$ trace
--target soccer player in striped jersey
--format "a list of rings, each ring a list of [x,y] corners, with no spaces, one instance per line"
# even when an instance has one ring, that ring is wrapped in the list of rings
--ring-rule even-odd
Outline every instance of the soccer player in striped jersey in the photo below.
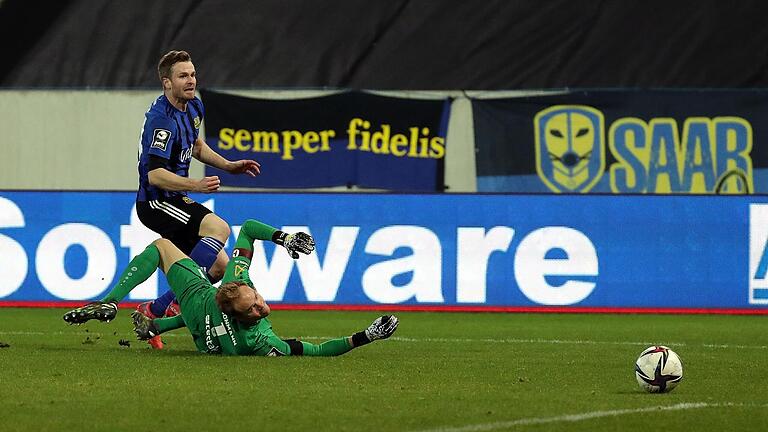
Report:
[[[387,315],[379,317],[367,328],[350,336],[334,339],[318,344],[292,339],[282,339],[275,334],[268,316],[271,310],[250,279],[248,272],[255,240],[271,240],[285,247],[293,258],[298,258],[298,252],[309,254],[314,250],[314,240],[306,233],[287,234],[255,220],[247,220],[242,227],[221,285],[218,289],[212,286],[199,267],[170,242],[163,239],[155,241],[131,261],[117,284],[104,299],[66,313],[63,320],[75,325],[93,319],[108,321],[114,318],[117,312],[117,304],[134,288],[149,277],[159,266],[165,273],[170,286],[179,299],[182,314],[174,317],[150,319],[138,312],[133,312],[134,329],[140,339],[146,340],[167,331],[186,326],[192,335],[197,348],[200,352],[236,355],[282,356],[287,355],[336,356],[373,341],[390,337],[398,327],[399,322],[396,317]]]
[[[164,92],[155,100],[146,113],[141,135],[138,169],[139,175],[139,186],[136,198],[136,210],[139,218],[144,225],[172,242],[183,252],[199,264],[211,281],[219,281],[223,275],[228,259],[222,248],[230,234],[229,224],[205,207],[189,198],[187,192],[213,193],[219,189],[221,183],[216,175],[199,179],[189,179],[188,172],[192,157],[203,163],[234,174],[246,174],[255,177],[260,171],[259,164],[252,160],[229,161],[211,149],[200,134],[199,130],[205,113],[202,101],[195,96],[196,84],[196,72],[189,53],[182,51],[170,51],[161,58],[158,67],[158,73]],[[169,291],[158,299],[141,305],[139,309],[149,316],[163,316],[174,298],[173,292]]]

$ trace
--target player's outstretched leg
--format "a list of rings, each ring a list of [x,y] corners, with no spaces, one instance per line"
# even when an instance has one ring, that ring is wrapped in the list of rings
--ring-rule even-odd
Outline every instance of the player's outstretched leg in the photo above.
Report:
[[[378,318],[365,330],[365,334],[370,341],[389,338],[396,330],[399,324],[399,320],[393,315],[385,315]]]
[[[108,322],[115,318],[118,309],[116,302],[102,302],[98,301],[87,304],[82,307],[74,309],[65,313],[63,317],[64,321],[70,324],[81,324],[93,319],[105,322]]]

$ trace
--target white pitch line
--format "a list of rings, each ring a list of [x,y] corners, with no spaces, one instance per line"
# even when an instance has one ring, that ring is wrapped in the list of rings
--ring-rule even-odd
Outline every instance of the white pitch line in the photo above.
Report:
[[[768,405],[751,405],[731,403],[713,403],[697,402],[695,403],[681,403],[673,405],[657,406],[641,408],[595,411],[549,417],[541,417],[525,418],[508,421],[489,423],[475,424],[456,427],[448,427],[423,430],[418,432],[473,432],[490,431],[500,429],[505,429],[517,426],[521,426],[582,421],[600,418],[653,412],[689,410],[694,409],[729,407],[743,407],[743,406],[764,408]]]
[[[540,338],[530,339],[510,338],[506,339],[490,338],[419,338],[399,337],[395,336],[388,339],[392,341],[415,343],[478,343],[531,344],[554,344],[577,345],[615,345],[650,346],[658,343],[658,341],[607,341],[546,339]],[[70,332],[62,331],[48,332],[16,331],[0,331],[0,335],[34,336],[65,335],[71,335],[82,336],[108,334],[116,330],[95,330],[88,332]],[[665,345],[673,347],[695,346],[714,349],[757,349],[761,350],[768,349],[768,345],[745,345],[723,344],[703,344],[697,345],[680,342],[663,341]],[[299,339],[316,340],[330,340],[340,336],[298,336]],[[191,337],[187,332],[164,333],[161,337]]]

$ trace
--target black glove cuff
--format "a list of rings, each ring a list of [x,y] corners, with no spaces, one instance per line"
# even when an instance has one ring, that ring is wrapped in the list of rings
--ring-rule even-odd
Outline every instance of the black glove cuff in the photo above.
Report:
[[[288,234],[282,231],[278,230],[272,235],[272,241],[277,244],[281,246],[284,246],[285,240]]]

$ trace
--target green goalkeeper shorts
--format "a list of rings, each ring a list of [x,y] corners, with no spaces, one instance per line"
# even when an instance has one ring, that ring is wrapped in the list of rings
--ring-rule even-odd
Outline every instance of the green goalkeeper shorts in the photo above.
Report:
[[[216,288],[212,286],[204,274],[201,268],[192,260],[187,257],[178,261],[171,266],[167,273],[167,280],[180,305],[185,321],[192,318],[197,318],[201,319],[205,316],[206,310],[205,304],[212,300],[215,295]]]

